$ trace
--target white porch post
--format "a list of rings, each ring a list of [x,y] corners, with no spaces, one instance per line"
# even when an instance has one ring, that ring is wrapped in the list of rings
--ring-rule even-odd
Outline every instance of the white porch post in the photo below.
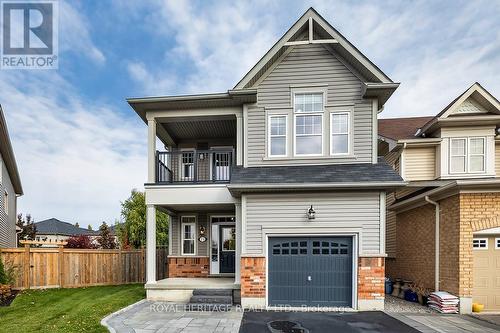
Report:
[[[156,119],[148,119],[148,180],[147,178],[148,183],[154,183],[156,180],[156,124]]]
[[[235,205],[235,215],[236,219],[235,223],[236,235],[236,251],[235,256],[236,254],[235,263],[235,284],[240,284],[241,270],[240,271],[241,260],[242,238],[242,228],[241,219],[242,215],[241,204],[242,203],[238,202]]]
[[[154,205],[147,205],[146,245],[146,272],[147,276],[146,283],[150,284],[152,283],[156,283],[156,209]]]

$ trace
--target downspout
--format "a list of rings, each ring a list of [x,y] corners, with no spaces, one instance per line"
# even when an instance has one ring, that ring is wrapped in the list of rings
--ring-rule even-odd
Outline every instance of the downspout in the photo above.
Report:
[[[440,254],[439,245],[439,237],[440,215],[440,204],[430,199],[429,196],[425,196],[425,201],[435,206],[435,292],[439,291],[439,269],[440,265],[439,260],[439,252]]]

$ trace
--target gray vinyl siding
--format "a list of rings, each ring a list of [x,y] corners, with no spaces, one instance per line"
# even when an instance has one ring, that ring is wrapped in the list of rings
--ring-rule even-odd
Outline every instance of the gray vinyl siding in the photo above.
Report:
[[[6,167],[1,158],[0,159],[1,171],[0,196],[0,248],[5,248],[16,247],[16,236],[15,225],[17,216],[16,207],[16,203],[17,199]],[[8,197],[8,216],[4,210],[4,193],[7,189]]]
[[[362,99],[362,82],[335,56],[322,45],[312,45],[296,46],[268,75],[257,87],[257,104],[248,108],[247,130],[248,134],[248,146],[247,150],[248,166],[255,166],[284,164],[335,163],[368,163],[372,162],[373,126],[372,100]],[[354,130],[353,145],[353,154],[356,158],[329,158],[329,145],[324,145],[324,158],[316,158],[312,157],[305,160],[292,159],[278,160],[263,160],[266,156],[266,113],[271,112],[288,113],[288,123],[293,123],[292,88],[298,86],[306,88],[318,86],[321,90],[327,88],[327,98],[323,120],[325,124],[324,141],[329,142],[329,112],[342,108],[353,108],[353,126]],[[293,142],[293,131],[289,131],[287,138]],[[293,157],[293,149],[289,149],[288,157]],[[289,129],[293,128],[292,124]]]
[[[341,228],[345,230],[356,228],[360,228],[362,236],[360,244],[360,252],[366,254],[380,254],[380,197],[379,192],[325,192],[323,193],[254,194],[246,194],[245,253],[253,255],[264,255],[264,246],[265,237],[264,232],[266,228],[283,228],[289,230],[296,228],[316,228],[320,226],[326,228]],[[306,211],[312,203],[316,213],[316,219],[312,221],[307,220]],[[299,229],[299,233],[303,234],[303,229]]]
[[[181,249],[181,216],[193,216],[193,215],[197,216],[196,231],[196,243],[197,249],[195,255],[198,256],[208,256],[209,252],[209,241],[202,243],[197,240],[200,235],[199,231],[201,226],[205,227],[206,233],[207,238],[210,232],[208,220],[208,213],[205,212],[201,213],[179,213],[179,215],[171,217],[172,227],[172,256],[180,256],[182,252]]]

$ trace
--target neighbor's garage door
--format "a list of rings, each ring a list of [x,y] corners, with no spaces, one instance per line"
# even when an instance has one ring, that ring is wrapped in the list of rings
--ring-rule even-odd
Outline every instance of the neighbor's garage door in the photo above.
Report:
[[[297,306],[311,306],[352,307],[353,273],[352,269],[353,263],[352,238],[348,237],[306,237],[290,238],[275,237],[269,238],[268,259],[268,302],[269,306],[280,306],[284,305]]]
[[[485,310],[492,310],[496,311],[500,310],[500,248],[495,248],[495,240],[500,237],[500,235],[494,236],[474,236],[474,242],[473,255],[474,259],[473,264],[473,302],[477,302],[485,305]]]

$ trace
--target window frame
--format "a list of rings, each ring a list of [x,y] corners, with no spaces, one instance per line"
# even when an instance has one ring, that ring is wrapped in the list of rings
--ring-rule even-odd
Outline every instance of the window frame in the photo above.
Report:
[[[271,158],[280,157],[287,157],[288,155],[288,115],[284,114],[270,114],[272,115],[268,115],[268,133],[267,137],[268,145],[267,143],[268,153],[268,157],[273,157]],[[272,129],[271,131],[272,122],[272,118],[281,118],[284,117],[285,119],[285,154],[283,155],[273,155],[271,150],[272,142],[271,142],[273,137],[283,137],[283,135],[272,135]]]
[[[448,167],[450,175],[478,174],[482,174],[486,173],[487,165],[487,138],[483,136],[473,136],[469,137],[453,137],[449,139],[448,160]],[[472,156],[483,156],[483,170],[479,171],[471,171],[470,165],[471,165],[470,161],[471,157],[470,148],[470,142],[474,139],[481,139],[483,143],[483,154],[475,154]],[[465,140],[465,155],[452,155],[452,143],[456,140]],[[464,162],[464,171],[457,172],[452,170],[452,157],[457,156],[465,157]]]
[[[486,146],[486,137],[469,137],[467,141],[467,169],[468,173],[473,173],[478,174],[487,172],[486,171],[486,162],[487,164],[486,155],[487,157],[486,151],[487,147]],[[473,155],[471,154],[470,143],[472,139],[481,139],[483,143],[483,154],[478,154],[474,154],[474,156],[480,156],[482,155],[483,159],[483,170],[477,171],[471,171],[470,168],[471,162],[470,162]]]
[[[179,161],[180,167],[180,177],[181,181],[194,181],[194,173],[195,175],[194,162],[196,157],[195,155],[195,151],[192,149],[188,149],[184,150],[181,150],[179,155],[180,155]],[[193,162],[191,163],[184,163],[184,154],[191,154]],[[185,175],[185,171],[184,167],[186,166],[191,166],[190,171],[191,169],[192,174],[191,176],[187,176]]]
[[[181,232],[181,241],[180,245],[181,249],[181,255],[186,256],[196,256],[197,252],[197,219],[195,215],[184,215],[180,217],[181,225],[180,234]],[[193,240],[194,244],[193,248],[194,252],[192,253],[185,253],[184,250],[184,241],[187,240],[192,240],[190,239],[186,239],[185,237],[184,226],[187,226],[185,225],[190,225],[194,230],[194,236]],[[194,218],[194,222],[183,222],[184,218]]]
[[[298,89],[293,91],[292,98],[293,126],[293,153],[294,157],[322,156],[324,155],[324,138],[325,130],[324,119],[326,99],[325,98],[326,94],[326,90],[317,89]],[[322,98],[322,111],[302,112],[297,112],[295,108],[295,102],[296,96],[302,94],[321,94]],[[297,117],[301,116],[321,116],[321,134],[302,134],[298,135],[296,126],[297,122]],[[321,153],[305,154],[297,154],[297,136],[303,137],[312,136],[320,136],[321,140]]]
[[[474,238],[473,239],[473,250],[488,250],[488,238],[480,237],[482,238],[476,237]],[[480,241],[484,240],[485,242],[486,247],[476,247],[474,246],[474,242],[475,240],[479,241],[478,245],[479,243],[480,245]]]
[[[499,250],[500,248],[500,237],[495,237],[495,250]]]
[[[352,153],[352,147],[351,143],[352,137],[352,130],[351,123],[352,121],[351,112],[346,110],[347,111],[334,111],[330,112],[330,131],[329,135],[330,155],[333,156],[350,156]],[[333,153],[333,135],[345,135],[347,134],[347,153]],[[347,115],[347,133],[333,133],[333,121],[334,115],[343,115]]]

